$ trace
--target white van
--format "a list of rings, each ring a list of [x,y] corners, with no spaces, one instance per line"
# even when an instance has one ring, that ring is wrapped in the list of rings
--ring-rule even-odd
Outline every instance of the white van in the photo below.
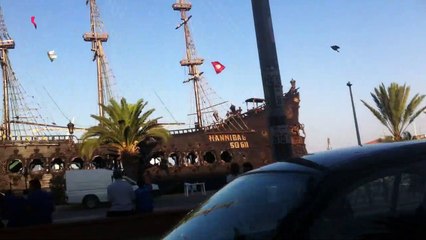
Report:
[[[98,207],[99,203],[108,201],[107,194],[107,187],[112,183],[113,179],[113,171],[108,169],[94,169],[92,170],[69,170],[65,172],[66,198],[68,204],[82,204],[87,208],[93,208]],[[138,187],[135,181],[123,175],[123,179],[127,181],[132,185],[133,189],[137,189]],[[155,187],[158,189],[158,186]]]

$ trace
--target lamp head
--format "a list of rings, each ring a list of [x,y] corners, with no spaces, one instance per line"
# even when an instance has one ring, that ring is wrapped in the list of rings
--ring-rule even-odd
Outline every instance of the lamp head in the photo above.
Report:
[[[71,133],[71,136],[74,132],[74,124],[71,122],[70,121],[67,125],[67,127],[70,135]]]

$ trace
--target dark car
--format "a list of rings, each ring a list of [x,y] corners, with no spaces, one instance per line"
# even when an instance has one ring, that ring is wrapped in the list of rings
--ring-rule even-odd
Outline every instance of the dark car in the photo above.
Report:
[[[408,142],[386,143],[316,153],[265,166],[242,175],[219,191],[197,209],[190,212],[164,239],[415,239],[426,239],[426,222],[425,218],[426,196],[426,141],[412,141]]]

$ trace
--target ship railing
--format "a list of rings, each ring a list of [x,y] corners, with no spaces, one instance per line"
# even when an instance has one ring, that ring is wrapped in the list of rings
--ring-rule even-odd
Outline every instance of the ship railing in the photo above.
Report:
[[[224,125],[226,123],[222,121],[221,122],[206,126],[200,129],[195,128],[181,129],[175,130],[171,130],[168,132],[172,135],[184,134],[189,133],[193,133],[202,131],[204,132],[217,131],[221,128],[220,127]],[[253,132],[251,131],[245,131],[248,132]]]
[[[223,123],[222,121],[221,123],[217,123],[200,128],[193,128],[181,129],[171,130],[168,132],[172,135],[182,134],[191,133],[202,131],[207,131],[215,129],[219,128],[217,127],[224,124]]]
[[[233,114],[231,115],[225,119],[223,119],[219,122],[206,126],[201,129],[197,128],[193,128],[181,129],[171,130],[168,132],[172,135],[183,134],[188,133],[192,133],[202,131],[216,130],[225,123],[225,121],[236,116]],[[265,110],[265,104],[262,105],[248,110],[247,111],[247,112],[242,113],[238,113],[238,114],[241,118],[245,118],[250,114],[248,113],[259,111],[259,112]]]
[[[238,113],[238,117],[239,116],[242,118],[246,118],[250,113],[258,111],[259,112],[265,110],[266,105],[264,103],[263,105],[249,109],[246,112],[242,113]],[[229,116],[232,117],[235,115],[233,114],[231,115]]]
[[[61,142],[70,141],[70,140],[74,142],[79,141],[75,136],[65,135],[51,135],[47,136],[12,136],[8,138],[0,138],[0,142],[6,143],[21,142]]]
[[[200,129],[194,128],[188,128],[186,129],[169,130],[171,131],[169,133],[172,135],[183,134],[188,133],[192,133],[200,131]]]

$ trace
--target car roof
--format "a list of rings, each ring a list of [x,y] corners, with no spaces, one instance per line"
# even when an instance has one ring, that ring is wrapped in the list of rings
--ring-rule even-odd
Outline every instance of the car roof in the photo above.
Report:
[[[416,140],[414,141],[407,141],[375,144],[369,145],[345,148],[320,152],[305,155],[299,158],[292,158],[284,161],[271,164],[260,168],[252,172],[267,171],[311,171],[313,170],[321,172],[326,171],[334,171],[356,169],[368,168],[372,166],[395,165],[414,162],[424,160],[426,161],[426,140]]]

